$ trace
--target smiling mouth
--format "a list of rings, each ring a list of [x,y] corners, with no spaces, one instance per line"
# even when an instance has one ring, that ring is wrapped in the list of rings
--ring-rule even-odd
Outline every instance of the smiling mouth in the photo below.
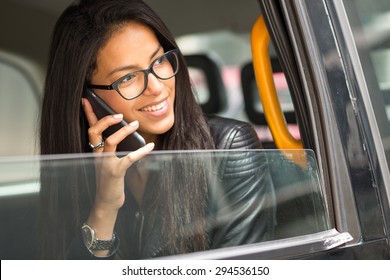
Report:
[[[166,100],[162,101],[161,103],[151,106],[144,107],[140,109],[140,111],[149,112],[153,112],[158,111],[162,109],[166,106],[167,102]]]

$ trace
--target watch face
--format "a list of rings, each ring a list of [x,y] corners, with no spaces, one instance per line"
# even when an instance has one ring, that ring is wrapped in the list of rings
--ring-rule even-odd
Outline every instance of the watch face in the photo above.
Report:
[[[85,245],[89,248],[91,247],[94,239],[94,233],[92,229],[87,225],[84,225],[82,228],[82,234]]]

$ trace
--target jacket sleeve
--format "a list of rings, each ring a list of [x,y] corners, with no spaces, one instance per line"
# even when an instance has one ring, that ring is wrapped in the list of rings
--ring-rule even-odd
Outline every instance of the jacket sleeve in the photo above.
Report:
[[[275,222],[275,197],[273,185],[268,168],[266,153],[262,151],[250,151],[247,149],[261,149],[262,147],[256,133],[250,124],[240,122],[230,128],[225,125],[223,133],[219,135],[218,148],[230,150],[218,164],[218,173],[217,180],[210,189],[211,210],[214,223],[211,231],[210,242],[211,248],[218,248],[246,244],[255,243],[272,239]]]

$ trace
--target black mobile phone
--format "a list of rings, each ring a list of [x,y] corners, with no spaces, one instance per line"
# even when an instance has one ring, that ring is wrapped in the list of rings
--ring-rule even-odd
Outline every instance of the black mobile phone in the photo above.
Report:
[[[100,119],[108,115],[113,115],[117,113],[110,107],[99,97],[91,90],[87,89],[86,97],[91,104],[95,114]],[[139,133],[135,132],[128,136],[122,141],[118,144],[117,149],[119,151],[133,151],[138,149],[146,144],[144,139]],[[106,137],[110,136],[121,128],[127,125],[127,121],[123,120],[119,123],[109,127],[103,132],[103,136]]]

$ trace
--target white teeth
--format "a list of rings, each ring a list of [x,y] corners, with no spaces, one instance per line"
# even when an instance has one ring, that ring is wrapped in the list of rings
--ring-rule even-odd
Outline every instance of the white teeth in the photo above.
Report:
[[[142,108],[141,111],[153,112],[156,111],[161,110],[166,104],[166,100],[164,101],[159,104],[147,107]]]

